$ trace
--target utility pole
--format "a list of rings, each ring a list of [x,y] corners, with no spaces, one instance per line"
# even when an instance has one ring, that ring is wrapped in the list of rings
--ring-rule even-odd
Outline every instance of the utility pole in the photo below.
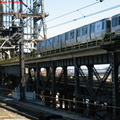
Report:
[[[24,47],[23,34],[23,28],[21,28],[22,32],[21,30],[22,34],[21,35],[21,40],[19,46],[20,60],[20,78],[21,82],[20,89],[20,100],[23,101],[25,100],[25,81],[26,83],[25,76],[25,68],[24,55]]]
[[[42,19],[43,29],[43,34],[45,40],[47,37],[47,32],[46,34],[47,31],[45,19],[44,6],[44,0],[41,0],[41,9],[42,17],[41,21]]]
[[[23,33],[24,29],[23,21],[21,20],[22,16],[22,4],[20,4],[20,9],[19,14],[18,12],[20,19],[19,17],[20,21],[21,26],[22,25],[20,29],[19,30],[20,34],[21,32],[21,40],[19,44],[19,48],[20,58],[20,78],[21,82],[20,87],[20,100],[23,101],[25,100],[25,68],[24,53],[24,40],[23,42],[24,35],[24,31]],[[20,0],[18,1],[22,2],[22,0]]]

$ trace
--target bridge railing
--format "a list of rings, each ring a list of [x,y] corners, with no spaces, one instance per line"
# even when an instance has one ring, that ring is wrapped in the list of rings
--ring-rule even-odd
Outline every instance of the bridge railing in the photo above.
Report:
[[[33,53],[32,55],[32,53],[25,55],[25,60],[29,60],[37,58],[42,58],[40,57],[47,56],[57,54],[64,53],[62,52],[67,52],[71,51],[72,52],[80,50],[88,49],[89,48],[100,47],[101,44],[106,42],[110,42],[115,40],[118,39],[114,37],[113,34],[114,33],[110,33],[106,34],[106,39],[104,34],[103,36],[102,34],[102,38],[105,38],[101,40],[98,40],[96,37],[96,40],[92,40],[85,43],[80,43],[75,45],[69,46],[65,46],[67,47],[52,50],[44,52],[37,53]],[[10,59],[1,60],[0,63],[0,64],[4,64],[9,63],[17,62],[19,61],[19,57],[14,57]]]

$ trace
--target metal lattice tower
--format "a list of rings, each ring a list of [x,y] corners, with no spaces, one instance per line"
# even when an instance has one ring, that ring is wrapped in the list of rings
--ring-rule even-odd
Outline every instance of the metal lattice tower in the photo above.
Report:
[[[37,43],[37,41],[45,40],[47,36],[46,33],[46,27],[45,18],[49,15],[44,12],[44,0],[0,0],[0,50],[2,50],[6,51],[9,49],[14,49],[15,47],[15,45],[11,42],[11,38],[13,42],[15,39],[15,35],[18,35],[15,33],[19,33],[19,29],[23,28],[22,29],[24,42],[25,47],[31,49],[33,49],[34,43]],[[32,44],[32,48],[31,46]]]

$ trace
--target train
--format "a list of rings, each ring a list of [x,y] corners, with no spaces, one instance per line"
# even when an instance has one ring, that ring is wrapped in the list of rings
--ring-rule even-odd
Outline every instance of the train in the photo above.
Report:
[[[81,27],[76,28],[61,34],[55,36],[47,39],[43,41],[38,42],[37,47],[37,51],[38,53],[43,52],[49,51],[62,48],[71,46],[79,44],[83,44],[89,42],[95,41],[97,40],[101,40],[105,38],[108,33],[112,33],[112,36],[120,36],[120,14],[117,14],[111,17],[102,19],[92,23],[85,25]]]

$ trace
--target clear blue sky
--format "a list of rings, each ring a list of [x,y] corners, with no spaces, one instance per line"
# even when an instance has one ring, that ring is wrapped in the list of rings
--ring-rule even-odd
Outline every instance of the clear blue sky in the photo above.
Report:
[[[95,12],[110,8],[118,5],[120,6],[120,0],[104,0],[103,2],[99,2],[96,0],[44,0],[45,10],[46,13],[49,13],[49,15],[46,19],[47,29],[48,27],[47,34],[48,38],[65,32],[78,27],[85,25],[103,18],[109,17],[116,14],[120,13],[120,7],[95,15],[89,17],[85,17],[84,19],[83,15],[86,16],[90,14],[95,13]],[[64,23],[68,21],[73,21],[75,19],[80,18],[83,17],[82,19],[72,22],[69,23],[64,25],[53,28],[50,27],[52,27],[62,23]],[[49,22],[48,21],[52,19],[70,12],[76,10],[76,12],[73,12],[73,13],[55,20],[53,20]],[[93,3],[97,3],[96,4],[90,7],[77,11],[77,10]]]

